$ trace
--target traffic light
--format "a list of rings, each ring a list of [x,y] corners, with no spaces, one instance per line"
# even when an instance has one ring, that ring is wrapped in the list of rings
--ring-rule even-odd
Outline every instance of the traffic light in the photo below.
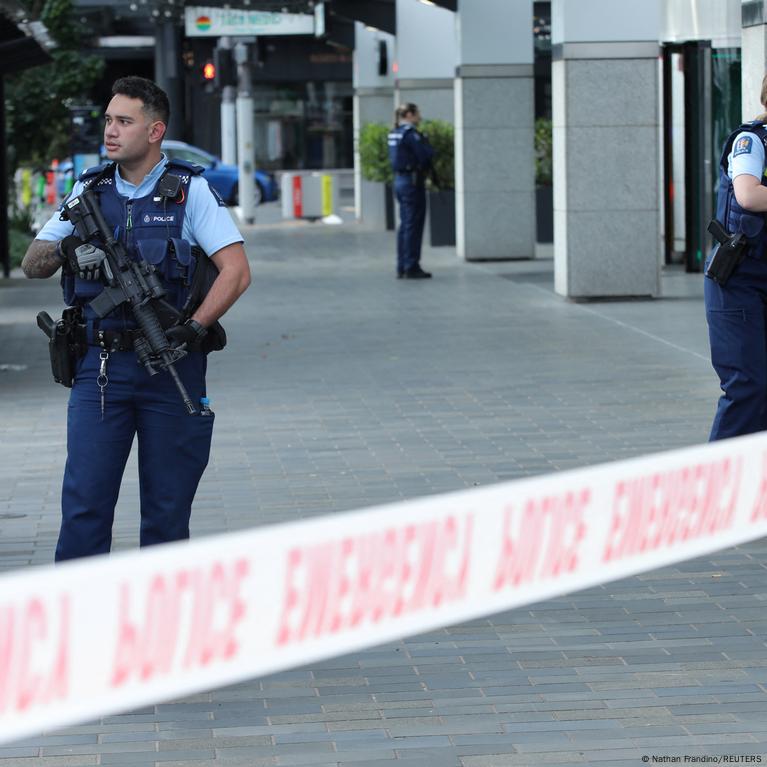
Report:
[[[215,71],[215,84],[217,89],[221,89],[228,86],[233,86],[237,84],[236,67],[233,58],[233,52],[231,48],[220,48],[218,47],[213,50]]]
[[[203,78],[205,82],[213,82],[216,77],[216,73],[217,69],[213,61],[206,61],[203,66],[202,71]]]

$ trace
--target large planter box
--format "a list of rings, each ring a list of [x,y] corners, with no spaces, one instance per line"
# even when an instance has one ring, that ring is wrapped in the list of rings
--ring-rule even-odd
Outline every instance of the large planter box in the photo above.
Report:
[[[536,188],[536,240],[540,243],[553,243],[553,186],[540,186]]]
[[[389,231],[395,230],[396,226],[395,209],[395,198],[393,185],[390,183],[385,183],[385,222],[386,230]]]
[[[430,243],[432,247],[445,246],[456,246],[455,190],[443,190],[441,191],[429,191],[428,195],[430,238]]]

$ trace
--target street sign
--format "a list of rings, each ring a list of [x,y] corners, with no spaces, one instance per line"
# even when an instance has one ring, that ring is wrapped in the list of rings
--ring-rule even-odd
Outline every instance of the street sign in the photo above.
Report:
[[[185,10],[185,33],[187,37],[200,37],[280,35],[313,35],[315,31],[315,20],[314,15],[271,12],[254,10],[230,9],[217,7],[187,6]]]
[[[326,23],[325,2],[319,2],[314,6],[315,28],[314,33],[316,37],[323,37],[326,32]]]

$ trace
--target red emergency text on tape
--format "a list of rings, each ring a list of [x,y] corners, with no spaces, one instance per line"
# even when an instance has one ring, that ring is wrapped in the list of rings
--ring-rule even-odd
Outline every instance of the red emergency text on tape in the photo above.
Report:
[[[473,514],[449,515],[433,520],[291,549],[287,555],[285,589],[282,613],[276,641],[278,645],[319,637],[359,626],[365,622],[373,624],[423,609],[433,608],[462,598],[466,592],[471,556]]]
[[[70,612],[69,597],[62,595],[57,598],[32,598],[24,603],[0,606],[0,712],[22,712],[34,706],[44,705],[65,699],[68,693],[70,645]]]
[[[553,578],[576,570],[579,560],[579,548],[587,530],[584,514],[591,500],[591,492],[587,487],[579,490],[529,499],[515,506],[510,504],[504,509],[503,528],[500,553],[495,570],[493,585],[494,592],[537,580]]]
[[[189,670],[232,659],[239,650],[237,631],[246,613],[246,603],[242,597],[242,586],[250,568],[246,559],[238,559],[231,562],[214,562],[209,567],[185,569],[153,576],[141,593],[128,582],[121,583],[118,604],[118,632],[111,683],[116,688],[132,679],[144,681],[176,671]]]
[[[660,471],[647,475],[619,481],[614,487],[612,513],[602,559],[607,562],[649,551],[671,547],[676,543],[713,535],[729,528],[732,524],[740,491],[743,459],[739,456],[734,458],[727,457],[710,463],[700,463],[668,471]]]
[[[751,513],[750,522],[754,523],[767,520],[767,452],[763,452],[762,457],[762,473],[756,500]]]

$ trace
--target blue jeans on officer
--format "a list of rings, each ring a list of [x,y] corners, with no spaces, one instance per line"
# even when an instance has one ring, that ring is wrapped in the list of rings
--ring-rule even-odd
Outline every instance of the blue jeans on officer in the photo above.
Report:
[[[401,275],[420,266],[421,249],[426,211],[426,195],[423,183],[414,183],[412,174],[396,174],[395,179],[395,189],[396,197],[399,203],[400,217],[400,227],[397,233],[397,273]]]
[[[100,389],[97,384],[100,348],[91,345],[80,362],[68,406],[67,458],[62,491],[62,524],[55,557],[57,561],[110,552],[113,520],[123,474],[134,437],[138,438],[140,509],[140,545],[145,546],[188,538],[192,502],[200,479],[209,459],[214,415],[188,415],[170,375],[165,370],[152,376],[138,363],[134,351],[111,352],[107,364],[108,380],[102,417]],[[206,356],[200,352],[192,352],[177,363],[175,367],[193,402],[197,403],[205,393]]]
[[[767,430],[767,324],[765,320],[765,303],[767,299],[767,260],[746,257],[723,287],[708,278],[704,279],[704,295],[710,342],[712,363],[719,377],[722,391],[710,435],[711,441]]]

